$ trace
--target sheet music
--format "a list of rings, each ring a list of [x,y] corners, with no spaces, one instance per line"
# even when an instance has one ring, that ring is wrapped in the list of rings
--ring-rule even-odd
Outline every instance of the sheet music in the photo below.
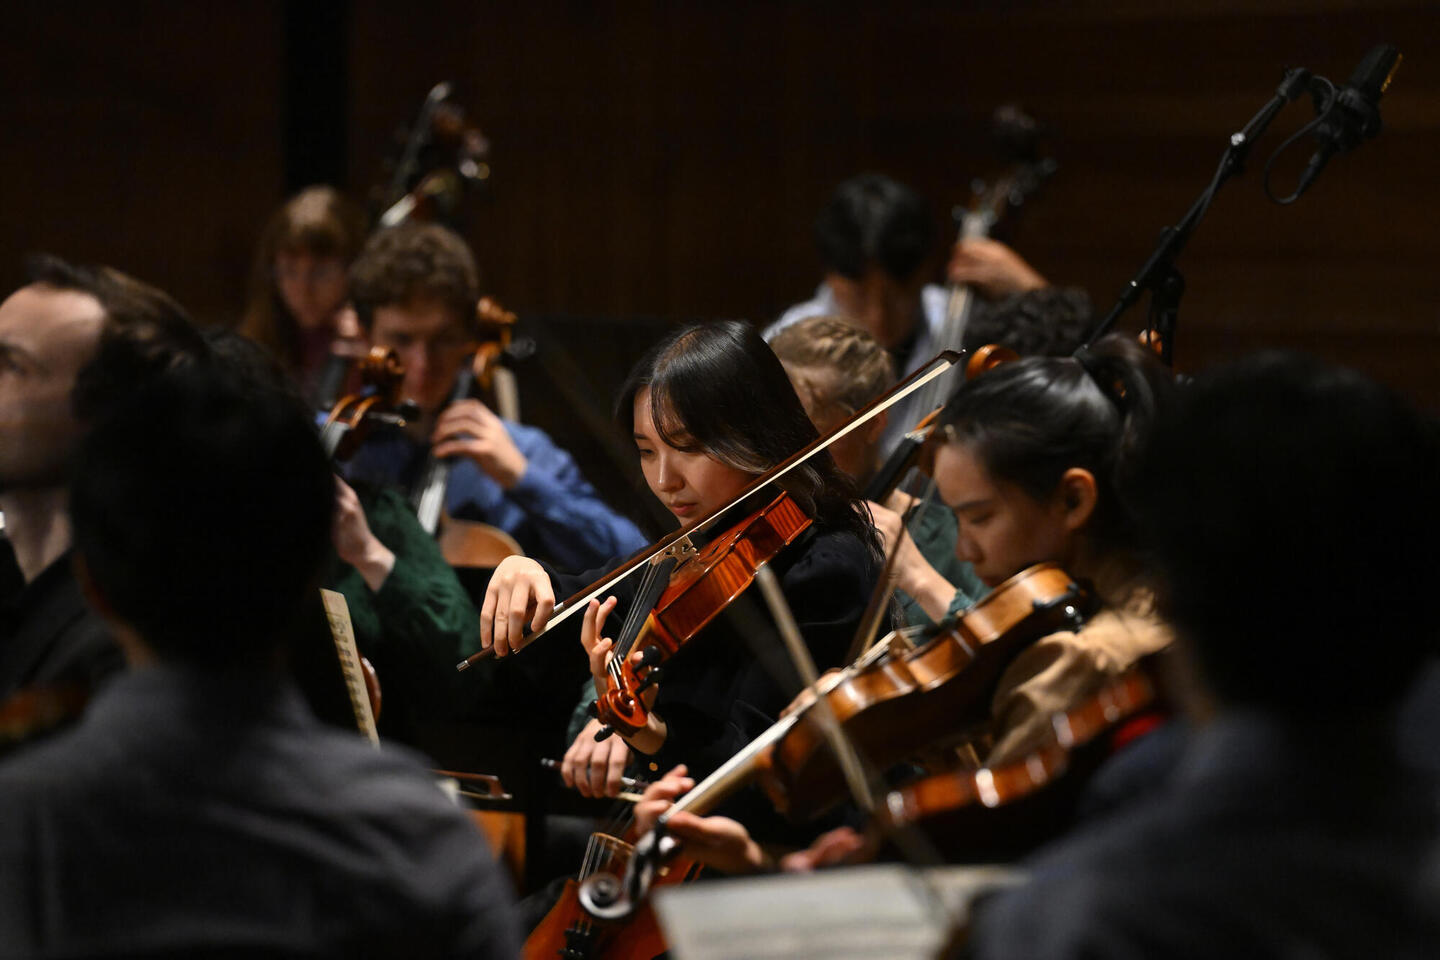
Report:
[[[375,746],[379,747],[379,737],[366,686],[347,602],[342,593],[322,588],[320,591],[345,684],[359,730],[367,736]]]
[[[950,922],[968,923],[969,909],[978,896],[1023,882],[1024,874],[1010,867],[939,867],[920,870],[897,864],[877,864],[807,873],[708,881],[656,889],[655,905],[672,957],[682,960],[793,960],[813,957],[889,960],[933,957],[950,936]],[[944,912],[932,898],[932,891],[944,901]]]

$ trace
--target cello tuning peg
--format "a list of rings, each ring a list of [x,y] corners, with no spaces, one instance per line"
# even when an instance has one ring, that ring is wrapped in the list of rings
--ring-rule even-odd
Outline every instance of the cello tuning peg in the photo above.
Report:
[[[592,700],[587,706],[585,710],[586,715],[593,719],[598,719],[598,700]]]
[[[615,729],[607,725],[600,728],[594,735],[595,742],[602,742],[616,733]]]
[[[663,658],[663,652],[659,647],[653,646],[649,646],[641,651],[639,663],[639,667],[652,667],[659,663]]]

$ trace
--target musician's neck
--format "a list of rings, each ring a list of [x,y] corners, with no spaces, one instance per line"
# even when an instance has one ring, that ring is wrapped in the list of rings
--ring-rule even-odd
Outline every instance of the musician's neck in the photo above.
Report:
[[[69,549],[72,543],[71,525],[67,507],[68,490],[61,486],[38,489],[8,490],[0,498],[0,509],[5,515],[5,535],[10,542],[18,565],[26,583],[30,583]]]

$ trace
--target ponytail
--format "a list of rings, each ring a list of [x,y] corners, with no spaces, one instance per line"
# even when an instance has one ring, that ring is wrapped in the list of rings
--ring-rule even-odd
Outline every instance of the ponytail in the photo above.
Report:
[[[949,438],[967,445],[995,479],[1015,484],[1037,501],[1051,497],[1067,469],[1081,467],[1095,475],[1098,494],[1097,507],[1088,532],[1104,549],[1134,549],[1136,520],[1130,505],[1137,460],[1152,430],[1158,412],[1173,388],[1170,375],[1141,345],[1120,335],[1110,335],[1070,357],[1033,357],[1000,366],[961,387],[944,409],[939,422]]]

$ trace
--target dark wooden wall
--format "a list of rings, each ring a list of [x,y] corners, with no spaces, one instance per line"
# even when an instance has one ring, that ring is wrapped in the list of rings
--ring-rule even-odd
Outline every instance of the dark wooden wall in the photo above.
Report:
[[[237,311],[256,233],[282,190],[281,96],[282,40],[279,2],[216,4],[134,0],[52,3],[23,0],[0,7],[0,57],[5,79],[0,88],[0,276],[7,291],[20,283],[22,255],[43,249],[75,260],[108,262],[172,291],[199,315],[219,320]]]
[[[994,105],[1016,99],[1048,126],[1061,169],[1022,220],[1016,243],[1052,280],[1086,286],[1103,309],[1150,250],[1160,226],[1178,220],[1213,171],[1227,137],[1267,100],[1285,65],[1304,65],[1342,82],[1372,42],[1392,39],[1407,57],[1383,106],[1386,130],[1378,140],[1334,161],[1300,205],[1281,209],[1262,198],[1258,173],[1270,151],[1310,113],[1297,103],[1261,143],[1248,173],[1225,188],[1181,262],[1190,285],[1182,312],[1179,361],[1192,368],[1261,344],[1298,346],[1355,363],[1440,406],[1440,281],[1431,226],[1440,188],[1432,172],[1440,140],[1440,16],[1431,3],[1340,0],[1116,2],[684,3],[541,0],[520,4],[350,2],[340,30],[348,66],[343,122],[316,128],[346,131],[341,174],[358,193],[375,180],[392,132],[436,80],[448,78],[493,142],[493,191],[467,210],[467,230],[492,290],[516,311],[602,318],[743,316],[761,321],[808,294],[817,278],[809,223],[836,181],[864,169],[887,171],[931,197],[938,221],[994,163],[985,135]],[[0,113],[8,147],[0,156],[6,214],[0,234],[0,270],[13,281],[20,251],[40,247],[113,262],[171,288],[207,318],[237,313],[253,237],[285,186],[285,61],[286,4],[157,3],[9,4],[0,49],[8,69]],[[1285,159],[1277,182],[1287,187],[1310,151],[1306,143]]]

